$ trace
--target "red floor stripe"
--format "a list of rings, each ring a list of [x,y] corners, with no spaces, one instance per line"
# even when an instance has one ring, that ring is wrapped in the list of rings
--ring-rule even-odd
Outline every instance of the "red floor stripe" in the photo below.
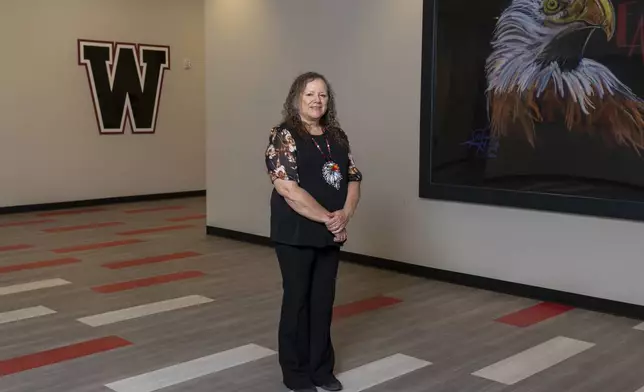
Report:
[[[111,247],[127,245],[139,243],[144,242],[143,240],[135,239],[130,240],[125,240],[105,242],[103,243],[87,244],[69,247],[54,249],[53,252],[58,253],[66,253],[80,251],[99,249]]]
[[[57,259],[26,263],[13,265],[5,266],[0,267],[0,273],[6,273],[18,271],[35,269],[76,263],[80,262],[81,260],[74,258],[60,258],[62,259]]]
[[[33,245],[23,244],[18,244],[14,245],[0,246],[0,252],[9,251],[21,250],[33,248]]]
[[[162,262],[175,260],[198,256],[200,255],[200,253],[192,252],[188,252],[176,253],[149,257],[118,262],[112,262],[101,265],[106,268],[113,269],[117,269]]]
[[[192,225],[176,225],[174,226],[167,226],[151,228],[136,230],[120,232],[116,234],[123,235],[134,235],[154,233],[185,229],[195,227]]]
[[[21,221],[10,222],[0,223],[0,227],[13,227],[31,225],[47,223],[55,222],[55,220],[51,219],[40,219],[42,220]]]
[[[498,319],[495,321],[519,327],[527,327],[557,316],[573,309],[572,307],[554,303],[541,303],[534,306],[509,314]]]
[[[42,231],[51,233],[66,232],[80,230],[88,229],[101,228],[110,227],[125,224],[122,222],[106,222],[102,223],[96,223],[83,225],[71,226],[58,227],[46,229],[42,230]]]
[[[347,304],[336,306],[333,311],[333,319],[336,320],[349,317],[355,315],[369,311],[375,310],[402,302],[402,300],[395,298],[380,296],[371,298]]]
[[[207,215],[203,214],[201,215],[196,215],[184,216],[180,217],[168,218],[167,221],[175,222],[179,222],[193,220],[199,220],[203,219],[207,217]]]
[[[198,271],[187,271],[185,272],[162,275],[130,281],[123,282],[92,287],[92,290],[101,293],[110,293],[144,287],[193,278],[206,275],[202,272]]]
[[[39,216],[53,216],[70,215],[83,214],[88,213],[105,211],[107,209],[103,208],[87,208],[85,209],[75,209],[59,211],[45,212],[37,214]]]
[[[179,210],[185,208],[181,206],[167,206],[165,207],[160,207],[144,208],[138,209],[126,210],[125,213],[132,214],[138,213],[153,212],[160,211]]]
[[[14,358],[6,360],[0,361],[0,375],[8,375],[21,372],[78,358],[127,346],[132,345],[132,343],[117,336],[110,336],[82,342],[45,351]]]

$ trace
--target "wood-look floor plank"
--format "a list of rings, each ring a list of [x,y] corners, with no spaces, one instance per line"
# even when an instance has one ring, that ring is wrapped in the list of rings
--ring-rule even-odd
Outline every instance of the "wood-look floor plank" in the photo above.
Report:
[[[0,253],[0,267],[12,269],[0,278],[0,361],[25,358],[38,366],[0,378],[2,392],[46,391],[51,392],[108,392],[106,385],[152,385],[140,388],[155,388],[164,383],[138,384],[132,380],[152,380],[156,376],[168,376],[163,392],[285,392],[276,354],[226,367],[211,356],[251,344],[277,352],[277,332],[282,290],[279,268],[273,249],[205,235],[205,197],[196,198],[117,205],[89,213],[72,213],[43,218],[32,213],[0,218],[0,232],[4,244],[28,244],[34,247]],[[640,392],[644,385],[644,375],[639,370],[644,360],[642,321],[573,309],[553,317],[532,317],[529,322],[504,324],[496,321],[534,306],[536,301],[479,290],[342,262],[337,282],[336,304],[344,309],[332,327],[338,375],[346,381],[347,390],[425,392],[606,392]],[[559,336],[594,345],[550,366],[515,357]],[[76,357],[63,348],[65,362],[40,362],[32,355],[95,340],[105,336],[115,336],[133,344],[91,355]],[[106,293],[94,292],[92,287],[136,281],[157,276],[179,276],[188,271],[200,271],[200,277]],[[136,232],[184,221],[196,227],[180,230],[145,232],[141,242],[91,248],[91,244],[109,244],[124,239],[119,232]],[[60,259],[52,250],[75,248],[70,256],[81,261],[42,268],[33,261]],[[377,364],[387,364],[393,358],[420,365],[414,371],[403,371],[403,366],[393,365],[373,370]],[[487,368],[495,380],[472,374]],[[207,367],[192,361],[206,357]],[[166,255],[196,255],[184,259]],[[44,230],[59,227],[83,230]],[[104,222],[122,222],[118,225],[100,225]],[[542,358],[553,358],[549,351]],[[103,266],[128,267],[111,269]],[[205,298],[214,300],[199,304]]]

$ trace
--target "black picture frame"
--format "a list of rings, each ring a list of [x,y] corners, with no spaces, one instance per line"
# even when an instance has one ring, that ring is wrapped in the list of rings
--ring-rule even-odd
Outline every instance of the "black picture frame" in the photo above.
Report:
[[[436,62],[437,30],[437,7],[439,2],[448,0],[424,0],[423,4],[421,81],[419,171],[419,198],[459,202],[551,212],[636,221],[644,221],[644,202],[634,200],[610,199],[572,195],[510,190],[476,186],[443,184],[433,181],[432,164],[435,123],[435,93],[437,66]]]

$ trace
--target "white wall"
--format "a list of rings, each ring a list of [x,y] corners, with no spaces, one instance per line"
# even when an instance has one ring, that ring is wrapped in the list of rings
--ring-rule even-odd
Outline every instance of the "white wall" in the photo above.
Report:
[[[8,206],[205,189],[205,161],[204,66],[204,37],[203,0],[1,0],[0,5],[0,46],[3,52],[0,67],[0,182],[0,206]],[[101,136],[98,131],[85,68],[78,65],[77,42],[79,38],[88,39],[166,45],[170,45],[172,70],[166,71],[156,135],[132,135],[128,124],[123,136]],[[186,71],[181,67],[184,58],[192,59],[193,69]]]
[[[206,76],[208,225],[266,236],[269,232],[269,206],[270,184],[265,174],[263,159],[269,128],[279,120],[281,106],[291,81],[300,72],[314,69],[328,76],[337,93],[340,119],[350,137],[357,162],[364,173],[363,196],[359,211],[350,225],[348,251],[444,269],[644,305],[644,287],[640,284],[644,266],[644,225],[636,223],[550,213],[425,200],[418,197],[422,0],[206,0]]]

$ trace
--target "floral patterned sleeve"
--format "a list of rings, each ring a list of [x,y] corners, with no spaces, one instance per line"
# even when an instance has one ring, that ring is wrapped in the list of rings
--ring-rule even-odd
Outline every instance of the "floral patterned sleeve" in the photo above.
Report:
[[[362,173],[360,171],[357,167],[349,146],[349,151],[348,156],[349,160],[348,175],[348,181],[351,182],[358,182],[362,181],[363,177]]]
[[[265,155],[265,161],[269,176],[272,182],[278,179],[295,181],[299,182],[298,168],[297,164],[296,149],[295,141],[288,130],[279,128],[273,128],[270,133],[269,142]]]
[[[350,181],[358,182],[362,181],[363,176],[359,169],[358,169],[356,165],[353,157],[351,153],[349,153],[349,162],[348,177],[348,181],[352,182]]]

